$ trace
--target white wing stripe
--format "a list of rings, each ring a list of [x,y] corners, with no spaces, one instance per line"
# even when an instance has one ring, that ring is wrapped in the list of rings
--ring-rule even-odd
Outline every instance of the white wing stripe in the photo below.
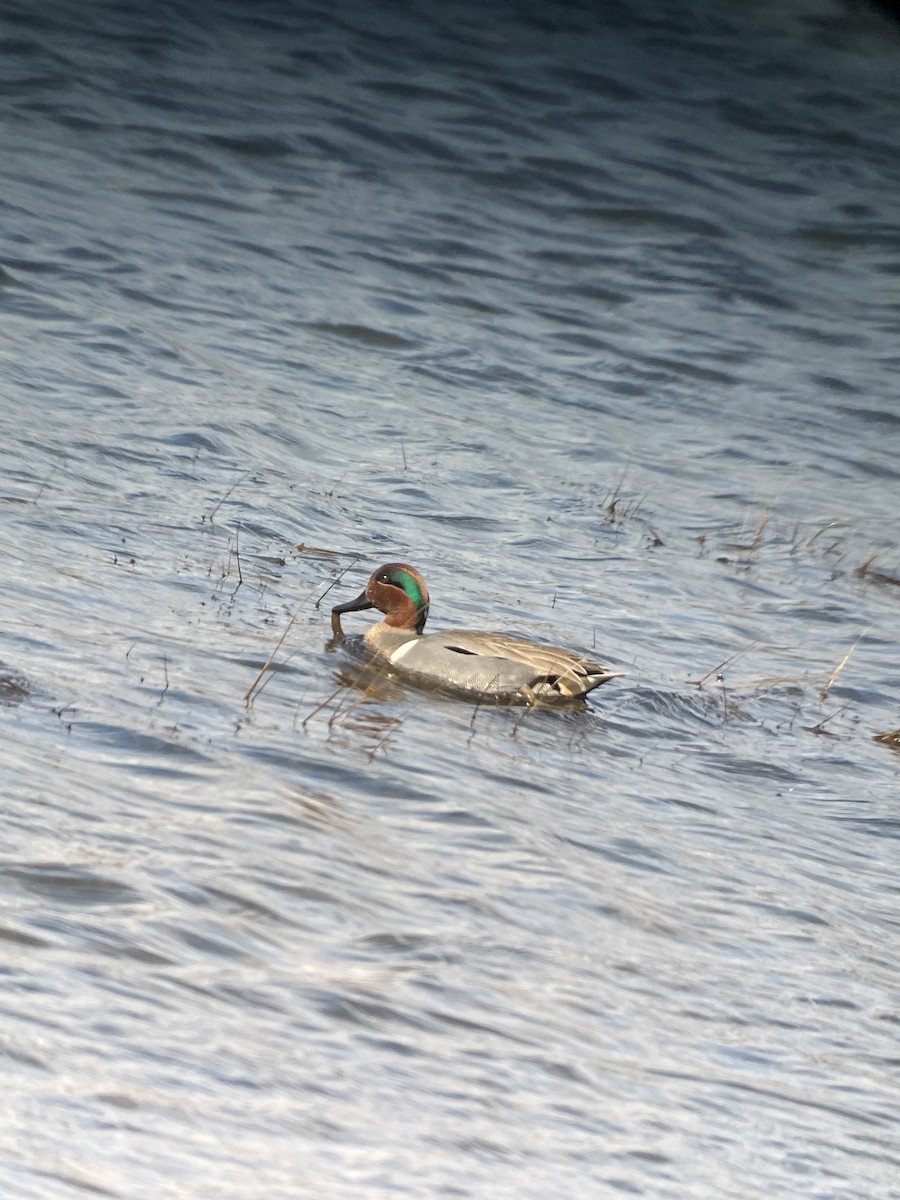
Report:
[[[412,639],[403,644],[390,654],[389,661],[394,665],[403,658],[417,643],[416,639]]]

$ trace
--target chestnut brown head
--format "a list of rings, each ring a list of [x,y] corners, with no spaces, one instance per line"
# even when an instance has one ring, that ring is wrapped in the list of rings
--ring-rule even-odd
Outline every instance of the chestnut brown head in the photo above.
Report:
[[[375,607],[385,614],[385,624],[396,628],[413,629],[421,635],[427,618],[429,606],[429,595],[424,579],[416,569],[406,564],[398,563],[388,563],[378,568],[371,576],[364,592],[354,600],[332,608],[332,615],[363,610]]]

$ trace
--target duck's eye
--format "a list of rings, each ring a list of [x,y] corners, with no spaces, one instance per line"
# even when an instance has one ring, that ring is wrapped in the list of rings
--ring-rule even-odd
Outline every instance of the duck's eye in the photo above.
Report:
[[[389,584],[393,584],[396,586],[395,582],[388,573],[384,572],[377,577],[377,581],[380,583]]]

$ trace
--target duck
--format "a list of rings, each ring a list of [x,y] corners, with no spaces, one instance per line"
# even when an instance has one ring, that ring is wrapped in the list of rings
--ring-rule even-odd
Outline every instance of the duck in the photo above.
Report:
[[[453,630],[426,634],[424,630],[430,607],[429,592],[421,572],[406,563],[394,562],[382,565],[372,573],[363,592],[353,600],[333,607],[330,615],[335,642],[345,639],[341,621],[342,614],[375,608],[385,617],[367,630],[362,641],[374,658],[413,684],[482,701],[528,705],[582,700],[590,691],[623,674],[598,663],[588,655],[502,633]]]

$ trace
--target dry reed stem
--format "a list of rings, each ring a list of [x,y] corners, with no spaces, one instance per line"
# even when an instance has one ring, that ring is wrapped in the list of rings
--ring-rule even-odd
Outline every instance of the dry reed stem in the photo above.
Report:
[[[260,682],[284,643],[302,608],[316,590],[315,588],[309,591],[298,606],[278,641],[263,666],[243,697],[246,708],[250,707],[255,693],[262,690]],[[330,589],[336,585],[347,571],[360,560],[361,556],[357,555],[320,596],[314,606],[318,610],[321,601]]]
[[[538,705],[526,702],[521,713],[517,718],[513,726],[512,734],[512,738],[516,737],[520,726],[528,713],[532,711]]]
[[[388,741],[391,735],[395,730],[391,727],[387,727],[383,735],[371,750],[368,755],[368,761],[372,761],[377,754]]]
[[[316,601],[314,608],[318,610],[322,601],[329,591],[333,589],[343,578],[346,573],[361,560],[362,555],[356,555],[352,560],[335,578],[332,582],[322,593]]]
[[[303,606],[313,593],[313,588],[300,603],[289,621],[277,643],[270,653],[265,663],[244,695],[243,699],[246,707],[250,707],[254,693],[260,688],[260,682],[280,649],[284,643]]]
[[[867,626],[856,639],[850,649],[835,669],[829,679],[825,686],[819,694],[819,703],[824,704],[830,691],[838,676],[847,664],[860,641],[865,635],[871,627]]]
[[[244,472],[226,492],[206,517],[210,524],[214,523],[215,514],[241,483],[253,473],[249,470]]]
[[[823,730],[824,726],[836,716],[847,709],[850,705],[846,704],[834,712],[828,715],[815,725],[811,727],[807,727],[808,731],[815,734],[820,734]]]
[[[758,644],[758,640],[754,640],[749,645],[729,656],[710,670],[698,680],[688,680],[687,682],[696,685],[699,689],[712,676],[720,672],[722,668],[732,663],[738,658],[749,651]]]
[[[251,685],[248,689],[243,698],[246,707],[250,707],[258,694],[267,686],[268,680],[260,682],[272,663],[275,656],[283,644],[298,616],[302,604],[294,613],[279,640]]]
[[[386,664],[365,687],[359,690],[358,694],[348,705],[346,701],[351,697],[351,687],[344,685],[344,693],[328,723],[329,730],[333,729],[338,717],[342,716],[344,724],[358,706],[365,702],[372,689],[389,675],[389,668]]]
[[[167,656],[164,652],[163,657],[164,685],[157,704],[157,708],[162,704],[169,687],[169,680],[167,662]]]
[[[812,535],[807,540],[805,544],[807,548],[811,548],[817,539],[825,532],[836,527],[838,522],[832,521],[824,524]]]
[[[301,727],[305,733],[308,722],[331,703],[339,694],[343,693],[334,711],[327,721],[329,730],[333,729],[340,716],[345,721],[360,704],[364,703],[372,688],[388,677],[390,669],[388,664],[379,668],[378,672],[368,685],[359,689],[359,693],[352,703],[345,705],[351,693],[351,685],[341,683],[324,701],[316,705],[313,709],[301,723]]]
[[[771,516],[771,510],[766,509],[763,514],[758,524],[751,544],[750,551],[751,556],[757,550],[767,525]]]
[[[477,696],[474,704],[470,721],[470,730],[474,733],[476,718],[485,696],[485,694],[482,690]]]
[[[240,522],[238,522],[235,529],[235,545],[234,554],[237,566],[239,582],[238,587],[244,583],[241,564],[239,544]]]
[[[305,732],[307,724],[312,718],[329,705],[332,700],[343,690],[345,689],[346,685],[341,684],[324,700],[313,709],[301,723],[301,728]]]

